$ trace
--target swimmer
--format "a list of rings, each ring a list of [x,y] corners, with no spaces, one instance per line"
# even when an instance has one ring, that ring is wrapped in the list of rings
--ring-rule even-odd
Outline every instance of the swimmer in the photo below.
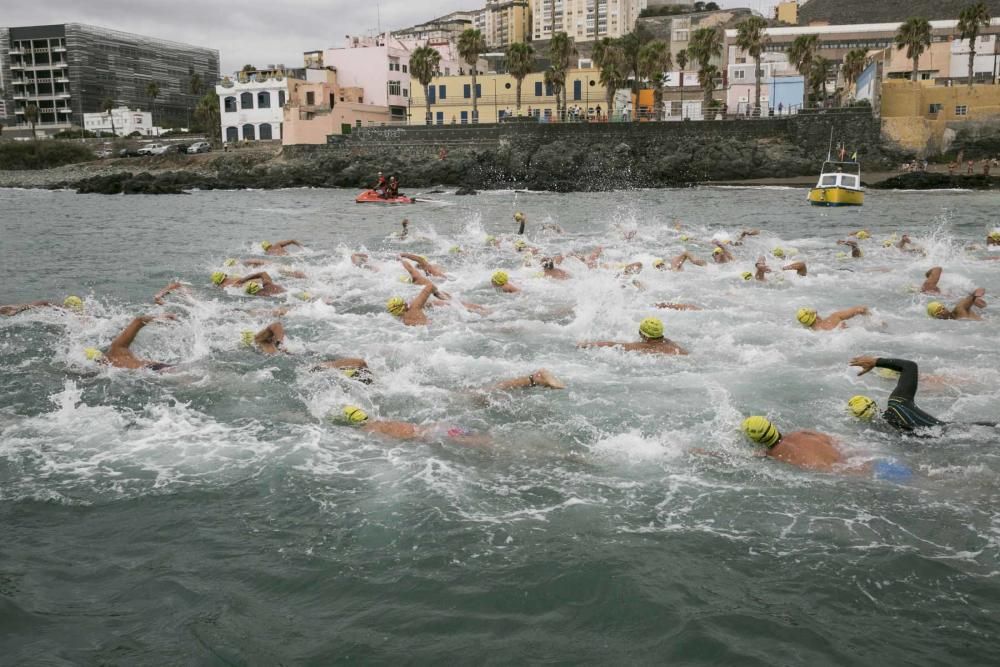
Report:
[[[895,388],[889,397],[886,408],[882,415],[884,421],[897,430],[909,432],[922,428],[947,425],[948,423],[935,418],[917,407],[914,401],[919,382],[918,365],[914,362],[902,359],[878,358],[871,356],[859,356],[850,360],[849,365],[860,368],[859,377],[876,368],[883,368],[898,372],[900,375]],[[848,403],[849,410],[858,418],[867,421],[874,419],[878,412],[877,403],[869,397],[859,395],[851,398]],[[995,422],[964,422],[968,424],[983,426],[997,426]]]
[[[427,276],[419,271],[411,264],[405,260],[400,260],[402,265],[409,275],[409,282],[418,285],[424,286],[433,284]],[[439,292],[435,294],[439,299],[446,300],[451,298],[449,294],[444,292]]]
[[[722,264],[730,262],[734,260],[733,255],[724,246],[720,241],[712,241],[715,245],[712,256],[716,264]]]
[[[616,277],[631,275],[636,275],[642,272],[643,266],[642,262],[637,261],[632,263],[627,264],[623,267],[620,273]]]
[[[755,279],[762,282],[766,281],[766,274],[771,273],[772,269],[767,266],[765,257],[760,255],[755,265],[756,272],[755,275]]]
[[[522,239],[517,239],[514,243],[514,248],[518,253],[522,253],[526,252],[532,255],[537,255],[540,251],[537,247],[530,246]]]
[[[927,294],[940,294],[941,290],[939,289],[938,284],[942,274],[942,267],[936,266],[928,270],[925,274],[925,280],[921,287],[921,292]]]
[[[671,260],[670,270],[676,272],[683,271],[683,264],[688,261],[697,266],[705,266],[707,262],[696,257],[687,251],[686,251],[676,256]]]
[[[369,255],[362,253],[352,253],[351,257],[351,261],[354,266],[374,272],[379,272],[378,268],[370,263]]]
[[[155,295],[153,300],[156,305],[164,305],[164,298],[171,293],[175,292],[189,296],[190,296],[190,291],[183,283],[177,282],[173,282],[161,290]]]
[[[640,342],[626,343],[610,341],[600,341],[578,343],[577,348],[606,347],[619,347],[626,351],[632,351],[653,354],[678,355],[688,355],[687,351],[669,339],[664,338],[663,322],[656,318],[646,318],[639,326]]]
[[[863,305],[833,312],[828,317],[819,317],[816,310],[812,309],[804,308],[799,309],[796,316],[798,321],[807,328],[817,331],[828,331],[837,328],[846,328],[846,321],[856,316],[869,314],[869,309]]]
[[[500,241],[495,236],[491,235],[487,235],[484,240],[484,244],[491,247],[496,248],[500,248]]]
[[[987,235],[986,242],[987,246],[1000,246],[1000,230],[994,230]]]
[[[982,317],[973,309],[974,307],[985,308],[987,305],[986,301],[982,298],[985,294],[985,289],[980,287],[975,290],[969,295],[957,303],[954,309],[949,310],[945,305],[940,302],[936,301],[929,303],[927,307],[927,313],[932,318],[946,320],[951,319],[982,320]]]
[[[401,230],[398,234],[398,238],[406,238],[408,234],[408,230],[409,220],[404,218],[401,223]]]
[[[851,258],[863,258],[863,253],[859,246],[857,242],[853,240],[838,240],[837,243],[839,245],[845,245],[851,248]]]
[[[560,280],[566,280],[571,278],[571,274],[564,270],[556,267],[553,258],[548,257],[542,258],[541,263],[544,277]]]
[[[505,391],[518,388],[524,388],[543,387],[553,389],[565,389],[566,385],[555,377],[547,369],[540,369],[525,377],[521,377],[499,383],[485,389],[484,391]]]
[[[803,277],[807,276],[807,266],[805,262],[801,261],[797,261],[782,267],[782,271],[796,271],[797,275]]]
[[[394,316],[400,318],[404,325],[411,326],[427,325],[429,320],[423,311],[431,294],[441,298],[434,283],[428,283],[423,288],[419,295],[408,304],[402,297],[393,297],[386,302],[386,309]]]
[[[273,282],[273,281],[267,272],[259,272],[236,280],[234,285],[244,287],[245,293],[252,296],[267,297],[274,296],[286,292],[285,288]]]
[[[211,280],[212,284],[218,287],[224,288],[237,285],[241,279],[237,276],[232,276],[222,271],[216,271],[211,274]]]
[[[308,277],[307,274],[302,271],[289,269],[284,267],[279,268],[279,273],[281,276],[296,279],[305,279]]]
[[[138,358],[130,349],[130,346],[141,329],[151,322],[156,321],[176,321],[176,315],[170,313],[156,316],[150,315],[143,315],[133,320],[111,343],[108,349],[103,352],[94,348],[87,348],[86,353],[87,359],[119,368],[130,369],[147,369],[158,371],[170,368],[172,364],[166,364]]]
[[[303,248],[302,244],[295,240],[289,239],[272,243],[268,241],[262,241],[261,246],[267,255],[276,256],[288,256],[287,246],[294,245]]]
[[[692,304],[666,302],[656,303],[654,307],[661,309],[667,309],[679,311],[700,311],[704,309],[700,307]]]
[[[251,267],[259,267],[268,265],[272,263],[271,261],[257,258],[249,258],[237,260],[238,259],[230,258],[223,263],[227,267],[231,267],[236,266],[237,263]]]
[[[255,334],[251,334],[252,338],[246,335],[252,332],[244,332],[244,341],[251,345],[256,345],[263,354],[272,355],[287,351],[281,348],[285,338],[285,334],[283,326],[280,322],[275,322],[259,332]]]
[[[415,263],[426,275],[436,277],[446,277],[445,273],[441,267],[431,263],[423,256],[410,253],[401,253],[399,257],[409,259]]]
[[[29,310],[41,308],[69,309],[78,311],[82,311],[83,304],[79,297],[68,296],[64,302],[63,306],[42,300],[21,304],[13,304],[0,306],[0,315],[5,316],[13,316]],[[77,301],[80,301],[77,307]]]
[[[492,444],[492,438],[485,434],[478,434],[459,426],[442,424],[422,425],[396,421],[371,420],[365,412],[356,406],[345,406],[339,415],[330,414],[330,420],[345,422],[352,426],[360,426],[364,432],[371,433],[397,440],[409,440],[432,441],[446,438],[450,441],[465,447],[480,448]]]
[[[346,377],[360,382],[366,384],[370,384],[374,381],[374,377],[369,368],[365,360],[360,358],[337,358],[339,359],[327,360],[315,366],[311,370],[325,370],[330,369],[338,371]]]
[[[491,285],[499,291],[506,293],[517,293],[521,291],[519,288],[510,283],[508,274],[504,271],[498,270],[493,273],[491,279]]]
[[[761,233],[759,229],[750,229],[748,230],[742,230],[739,235],[736,241],[734,241],[732,245],[737,246],[743,245],[743,239],[749,236],[757,236]]]
[[[924,253],[923,249],[918,246],[912,244],[910,237],[906,234],[903,234],[896,246],[899,249],[907,252]]]
[[[866,230],[860,230],[855,232],[852,232],[848,235],[858,239],[859,240],[866,240],[871,238],[871,234]]]
[[[524,234],[527,218],[522,212],[519,211],[514,214],[513,218],[519,225],[517,234],[522,235]]]

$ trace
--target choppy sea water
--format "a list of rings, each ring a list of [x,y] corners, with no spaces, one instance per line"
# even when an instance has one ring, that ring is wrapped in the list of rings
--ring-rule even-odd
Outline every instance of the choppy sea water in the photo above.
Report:
[[[285,664],[376,663],[993,664],[1000,630],[1000,432],[980,427],[954,428],[929,439],[908,439],[851,421],[843,405],[852,394],[867,393],[884,403],[893,382],[874,375],[857,378],[846,362],[859,353],[915,359],[934,380],[922,387],[917,403],[943,420],[982,421],[1000,417],[999,317],[987,309],[984,322],[932,322],[916,289],[928,267],[941,264],[946,303],[982,285],[989,300],[1000,288],[1000,267],[986,250],[967,250],[994,227],[1000,194],[870,192],[864,209],[828,210],[807,207],[802,189],[703,188],[571,195],[493,192],[469,198],[440,194],[407,208],[357,206],[345,191],[209,192],[177,197],[108,197],[0,189],[0,275],[4,304],[78,294],[87,300],[83,316],[43,309],[0,320],[0,659],[3,664]],[[856,461],[893,456],[916,471],[908,484],[800,471],[757,457],[737,431],[744,415],[769,414],[784,431],[810,427],[836,435]],[[230,257],[260,257],[259,240],[299,239],[307,249],[268,268],[290,293],[269,302],[287,307],[288,356],[266,358],[240,346],[240,332],[269,324],[260,301],[210,287],[208,277]],[[434,309],[428,328],[404,328],[383,310],[387,297],[416,295],[394,258],[399,251],[420,253],[448,268],[447,292],[492,309],[486,316],[451,308]],[[463,449],[446,440],[395,444],[325,420],[349,402],[381,419],[454,424],[493,435],[492,448]],[[103,347],[137,313],[177,312],[179,322],[147,326],[133,346],[141,356],[180,365],[167,374],[110,370],[85,361],[84,347]],[[527,240],[550,254],[605,248],[600,269],[567,259],[568,282],[546,281],[512,249],[515,210],[528,214]],[[574,345],[591,339],[635,340],[638,322],[655,315],[691,356],[660,359]],[[651,260],[689,250],[707,258],[710,237],[735,236],[747,226],[764,230],[735,249],[736,264],[652,272]],[[873,311],[844,330],[821,334],[804,331],[793,318],[802,305],[828,311],[863,303]],[[765,286],[738,277],[776,245],[809,262],[808,278],[776,272]],[[563,391],[527,390],[483,396],[477,388],[546,367],[569,386]],[[370,386],[311,369],[317,361],[339,355],[365,357],[378,379]],[[838,259],[836,240],[862,227],[873,232],[861,260]],[[154,307],[151,295],[175,278],[191,283],[193,297]],[[523,293],[501,297],[487,285],[493,269],[504,268]],[[922,256],[882,248],[882,240],[906,232],[926,251]],[[620,264],[642,260],[641,289],[618,276]],[[356,269],[348,255],[368,251],[380,272]],[[657,311],[660,300],[698,304],[699,312]],[[408,239],[394,238],[403,215],[412,221]],[[304,271],[306,279],[280,277],[280,268]],[[505,239],[498,250],[483,243],[488,233]],[[320,300],[304,303],[291,295],[305,289]],[[546,221],[562,226],[564,234],[540,230]]]

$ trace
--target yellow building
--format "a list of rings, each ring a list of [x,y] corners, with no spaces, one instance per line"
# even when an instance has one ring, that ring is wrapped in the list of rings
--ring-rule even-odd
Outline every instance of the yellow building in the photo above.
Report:
[[[355,128],[376,125],[384,125],[392,121],[389,108],[364,103],[364,89],[355,87],[342,87],[338,85],[336,71],[332,69],[307,69],[307,81],[289,80],[288,102],[283,109],[282,145],[325,144],[329,135],[348,134]]]
[[[531,11],[529,0],[487,0],[485,10],[485,28],[484,37],[489,47],[505,47],[514,43],[529,41],[531,37]]]
[[[496,123],[505,117],[533,115],[540,120],[552,120],[557,117],[555,93],[546,85],[542,71],[526,75],[522,83],[521,107],[519,112],[516,105],[516,80],[508,74],[482,74],[477,77],[479,123]],[[432,123],[440,125],[473,123],[472,76],[441,76],[433,79],[428,88],[431,105]],[[599,69],[590,68],[568,70],[566,78],[566,103],[568,109],[579,110],[574,116],[578,119],[596,119],[597,115],[607,116],[607,98],[605,88],[599,83]],[[425,88],[414,82],[411,98],[410,124],[425,124]]]
[[[994,123],[1000,122],[1000,86],[988,84],[974,86],[971,91],[966,85],[937,85],[932,81],[889,81],[881,83],[881,112],[884,135],[903,148],[916,152],[920,155],[931,155],[947,151],[956,131],[964,121],[987,121]]]
[[[797,25],[798,21],[798,0],[790,0],[780,3],[775,7],[776,19],[781,22],[791,25]]]

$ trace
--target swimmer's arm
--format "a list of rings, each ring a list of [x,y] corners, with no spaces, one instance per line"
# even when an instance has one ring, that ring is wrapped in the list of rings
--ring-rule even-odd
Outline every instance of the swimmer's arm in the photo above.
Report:
[[[257,344],[262,344],[270,342],[280,342],[284,337],[284,331],[283,326],[279,323],[273,323],[255,335],[254,340]]]
[[[596,347],[616,347],[624,344],[619,342],[613,341],[590,341],[588,342],[578,343],[577,347],[582,349]]]
[[[11,316],[38,307],[58,307],[51,303],[46,301],[36,301],[31,303],[0,306],[0,314]]]
[[[305,247],[301,243],[293,239],[288,240],[276,241],[273,245],[278,246],[276,247],[284,248],[290,245],[294,245],[300,247],[300,248]]]
[[[154,297],[154,304],[163,305],[163,298],[169,294],[175,291],[183,293],[189,293],[189,291],[181,282],[175,282],[170,284],[158,292]]]
[[[400,257],[408,259],[415,263],[423,269],[428,263],[426,259],[420,256],[410,253],[400,253]]]
[[[411,302],[410,307],[419,310],[425,306],[427,301],[432,294],[440,298],[436,287],[433,283],[428,282],[417,297]]]
[[[865,306],[857,306],[854,307],[834,312],[830,314],[829,318],[841,321],[847,320],[859,315],[866,315],[869,313],[869,309]]]
[[[267,265],[271,263],[269,261],[261,259],[254,259],[244,259],[241,263],[246,266],[255,267],[259,267]]]
[[[431,281],[408,262],[401,259],[401,263],[410,276],[414,284],[424,285],[428,285]]]
[[[685,251],[683,255],[685,257],[693,264],[697,266],[705,266],[707,262],[706,261],[698,258],[689,253],[690,252]]]
[[[965,297],[956,304],[955,312],[962,315],[966,315],[970,313],[978,298],[981,298],[983,293],[980,288]]]
[[[136,318],[110,343],[110,349],[128,349],[141,329],[149,323],[156,320],[175,320],[176,316],[172,314],[168,313],[159,316],[145,315]]]
[[[241,278],[236,283],[236,285],[242,285],[253,280],[260,280],[265,285],[273,284],[273,281],[267,272],[257,272]]]
[[[921,287],[921,292],[928,293],[939,293],[938,284],[942,274],[942,268],[937,266],[928,270],[925,275],[926,280],[924,282]]]
[[[875,366],[881,368],[887,368],[901,373],[896,387],[889,398],[898,398],[909,401],[913,401],[918,388],[919,375],[918,374],[918,366],[915,362],[901,359],[883,358],[879,358],[876,362]]]
[[[787,265],[782,268],[782,270],[792,270],[796,271],[799,276],[807,276],[807,267],[806,263],[802,261],[798,261]]]

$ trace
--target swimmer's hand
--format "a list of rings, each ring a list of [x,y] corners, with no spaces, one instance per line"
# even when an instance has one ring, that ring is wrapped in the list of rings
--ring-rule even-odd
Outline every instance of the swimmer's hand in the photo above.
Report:
[[[862,369],[858,374],[859,377],[869,372],[875,368],[877,361],[877,357],[867,356],[859,356],[852,359],[849,363],[850,366],[855,366]]]

